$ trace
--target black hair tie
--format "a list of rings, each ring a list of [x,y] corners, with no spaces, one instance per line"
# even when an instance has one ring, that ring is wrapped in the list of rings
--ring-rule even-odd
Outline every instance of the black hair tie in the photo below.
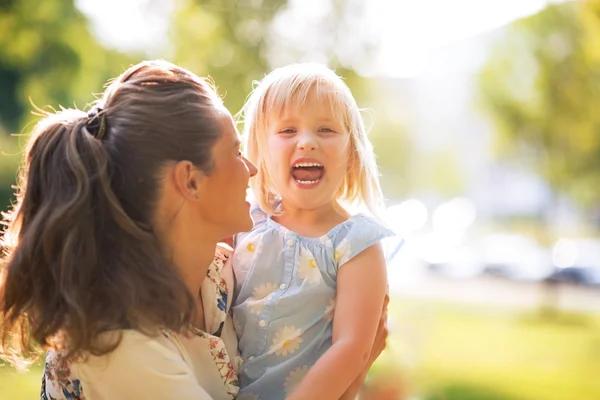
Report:
[[[106,118],[101,107],[93,107],[88,113],[88,120],[86,126],[89,133],[98,140],[102,140],[106,130]]]

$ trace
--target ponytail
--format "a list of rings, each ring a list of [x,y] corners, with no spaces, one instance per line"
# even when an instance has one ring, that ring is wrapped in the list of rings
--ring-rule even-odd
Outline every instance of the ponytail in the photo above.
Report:
[[[134,326],[141,329],[161,322],[178,327],[189,319],[193,302],[182,282],[178,298],[169,300],[184,305],[185,314],[160,315],[164,321],[150,321],[152,312],[140,317],[126,307],[111,307],[101,299],[111,297],[123,305],[139,302],[140,312],[150,310],[161,297],[154,301],[131,298],[135,290],[128,292],[122,287],[135,285],[130,276],[118,274],[120,260],[125,265],[128,259],[157,266],[156,280],[173,278],[173,271],[163,267],[157,244],[151,232],[129,218],[112,191],[109,157],[103,141],[106,122],[103,115],[89,115],[79,110],[65,109],[55,114],[49,114],[36,126],[26,151],[24,167],[20,171],[16,205],[5,217],[4,257],[0,278],[0,311],[4,316],[0,329],[0,355],[18,367],[20,359],[14,355],[19,354],[23,360],[35,359],[42,347],[64,347],[72,355],[84,350],[97,354],[113,351],[121,337],[109,343],[97,341],[99,333],[113,329]],[[130,243],[132,249],[119,245],[119,241]]]

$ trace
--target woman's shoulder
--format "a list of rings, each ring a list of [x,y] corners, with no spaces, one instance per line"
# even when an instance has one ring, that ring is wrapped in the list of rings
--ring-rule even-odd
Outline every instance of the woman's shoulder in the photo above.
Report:
[[[176,333],[170,332],[165,330],[153,335],[148,335],[137,330],[123,330],[119,332],[121,339],[118,346],[111,352],[105,356],[89,356],[83,361],[73,363],[72,371],[85,383],[96,382],[110,382],[114,385],[120,384],[123,376],[127,376],[129,382],[144,381],[149,375],[158,374],[157,378],[163,379],[168,383],[174,375],[190,375],[192,363],[188,354],[179,343]]]
[[[105,333],[105,340],[113,340],[118,334],[120,339],[119,344],[110,354],[112,361],[127,364],[131,362],[142,362],[152,359],[159,360],[164,357],[170,358],[180,353],[172,338],[173,334],[166,330],[161,330],[152,334],[147,334],[135,329],[126,329],[117,331]],[[103,357],[88,357],[93,361],[97,361]],[[129,361],[130,356],[136,358],[136,361]]]
[[[107,384],[118,381],[125,373],[128,377],[134,375],[144,367],[150,365],[158,368],[166,360],[172,360],[180,358],[183,363],[183,357],[169,338],[167,334],[162,332],[154,336],[150,336],[136,330],[124,329],[102,333],[98,340],[107,343],[114,343],[118,339],[118,345],[109,354],[98,356],[90,354],[73,359],[67,358],[66,353],[62,351],[49,350],[46,355],[42,388],[42,398],[71,400],[72,399],[86,399],[84,393],[94,390],[95,382],[103,381]],[[83,386],[88,387],[84,392]]]

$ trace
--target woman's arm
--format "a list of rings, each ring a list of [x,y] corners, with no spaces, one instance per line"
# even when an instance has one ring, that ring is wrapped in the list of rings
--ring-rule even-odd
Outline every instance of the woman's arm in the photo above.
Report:
[[[374,341],[386,292],[387,282],[385,261],[381,245],[377,244],[368,248],[342,266],[338,271],[336,306],[333,323],[333,342],[331,347],[311,368],[298,387],[287,399],[292,400],[308,399],[333,400],[339,399],[359,376],[367,364]]]

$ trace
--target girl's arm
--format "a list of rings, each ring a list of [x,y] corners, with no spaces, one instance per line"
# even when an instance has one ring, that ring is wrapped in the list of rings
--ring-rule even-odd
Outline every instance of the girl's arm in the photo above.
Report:
[[[297,388],[286,400],[312,399],[331,400],[338,400],[359,376],[368,362],[380,318],[387,286],[386,267],[383,251],[380,244],[376,244],[363,251],[339,268],[337,280],[337,290],[336,305],[333,322],[333,342],[331,347],[311,368]]]
[[[355,400],[362,386],[370,368],[375,361],[386,347],[386,341],[388,333],[387,324],[388,315],[387,308],[389,301],[389,294],[386,294],[384,301],[383,309],[377,330],[375,340],[371,352],[369,360],[367,364],[359,376],[355,379],[351,385],[342,396],[339,400]]]

